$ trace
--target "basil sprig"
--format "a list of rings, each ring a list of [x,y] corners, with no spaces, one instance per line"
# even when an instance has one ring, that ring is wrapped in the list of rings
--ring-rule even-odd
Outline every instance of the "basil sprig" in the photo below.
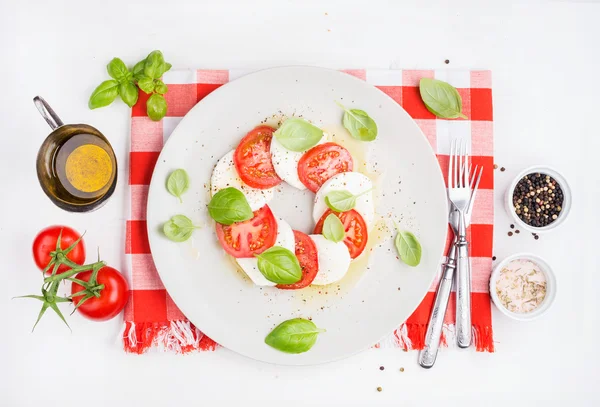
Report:
[[[265,339],[266,344],[276,349],[286,353],[296,354],[305,352],[311,349],[316,342],[318,334],[326,331],[317,327],[312,321],[300,318],[295,318],[283,322],[273,329]]]
[[[303,152],[317,145],[323,136],[323,131],[317,127],[300,118],[289,118],[283,122],[283,123],[279,129],[275,131],[274,136],[286,149],[297,152]]]
[[[302,276],[302,271],[298,260],[294,253],[287,249],[279,246],[274,246],[259,254],[254,254],[258,261],[258,268],[265,278],[270,281],[279,284],[292,284],[301,280]]]
[[[414,235],[414,234],[408,231],[400,230],[396,224],[398,232],[395,238],[394,243],[399,255],[399,256],[404,263],[412,267],[416,266],[420,263],[422,252],[421,246],[418,240]]]
[[[361,196],[366,194],[372,191],[372,188],[355,195],[350,192],[346,190],[338,190],[329,192],[325,197],[325,202],[328,207],[332,210],[336,212],[344,212],[348,211],[352,209],[356,206],[356,199]]]
[[[209,215],[217,222],[221,224],[227,225],[251,219],[253,217],[253,213],[243,193],[234,187],[228,187],[217,192],[212,198],[208,206]]]
[[[114,57],[107,66],[108,73],[113,79],[102,82],[93,92],[88,103],[90,110],[109,105],[119,96],[130,108],[137,103],[139,96],[139,89],[150,95],[146,103],[147,113],[150,119],[157,121],[163,118],[167,111],[167,102],[163,95],[169,90],[161,79],[162,75],[171,68],[171,64],[165,62],[161,51],[154,50],[144,60],[140,61],[130,71],[122,60]]]
[[[429,78],[422,78],[419,85],[420,95],[427,109],[436,116],[444,119],[467,118],[462,112],[462,100],[460,95],[456,89],[452,85],[440,80]]]
[[[342,121],[343,127],[347,129],[353,138],[363,141],[373,141],[377,136],[378,129],[375,122],[365,111],[358,109],[348,109],[340,103],[336,101],[337,105],[344,110],[343,123]]]
[[[181,195],[187,191],[190,183],[188,173],[183,169],[177,169],[171,173],[167,179],[167,189],[173,196],[178,197],[181,203],[182,201]]]
[[[344,239],[345,235],[344,227],[340,219],[335,214],[331,213],[326,217],[323,225],[322,234],[326,239],[335,242],[340,242]]]
[[[163,231],[166,237],[175,242],[182,242],[188,240],[191,236],[194,229],[200,228],[200,226],[195,226],[189,218],[183,215],[175,215],[167,222],[163,226]]]

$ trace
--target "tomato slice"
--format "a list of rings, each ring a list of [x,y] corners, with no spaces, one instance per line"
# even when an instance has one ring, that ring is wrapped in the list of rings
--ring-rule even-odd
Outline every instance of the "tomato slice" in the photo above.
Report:
[[[354,210],[338,213],[328,209],[319,220],[314,230],[314,234],[321,234],[325,219],[329,214],[334,213],[341,221],[344,227],[345,233],[344,242],[348,248],[351,258],[353,259],[357,257],[362,253],[366,246],[368,237],[367,227],[363,218],[358,212]]]
[[[226,252],[236,258],[252,258],[254,254],[259,254],[274,245],[277,237],[277,225],[275,217],[269,207],[266,205],[254,212],[254,217],[247,221],[235,223],[231,225],[224,225],[217,223],[216,228],[217,236],[222,246]]]
[[[349,172],[353,170],[353,159],[348,150],[336,143],[329,142],[314,147],[305,153],[300,159],[298,163],[298,175],[301,181],[310,191],[315,192],[328,180],[336,174],[344,172]]]
[[[282,181],[276,173],[271,158],[270,148],[271,142],[275,129],[271,127],[262,125],[255,128],[248,133],[241,141],[235,151],[234,156],[234,163],[238,174],[244,183],[254,188],[263,189],[267,189],[279,185]]]
[[[300,264],[302,271],[302,276],[301,280],[295,283],[287,285],[278,284],[276,288],[285,289],[300,289],[310,285],[316,276],[318,271],[318,257],[316,245],[312,239],[307,235],[299,231],[294,230],[295,246],[295,254]]]

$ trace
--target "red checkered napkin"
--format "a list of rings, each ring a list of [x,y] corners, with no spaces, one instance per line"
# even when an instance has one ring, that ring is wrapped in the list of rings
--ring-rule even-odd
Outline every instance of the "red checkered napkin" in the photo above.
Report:
[[[347,70],[346,72],[376,86],[404,108],[418,124],[436,152],[443,174],[447,175],[450,140],[457,137],[471,141],[472,163],[484,167],[469,232],[470,252],[472,259],[472,320],[476,350],[493,352],[491,310],[488,283],[492,267],[493,219],[493,125],[491,75],[490,71],[418,70]],[[155,163],[166,140],[185,114],[199,101],[221,85],[247,72],[221,70],[169,71],[163,78],[169,89],[166,95],[168,109],[166,117],[161,122],[153,122],[146,116],[145,107],[147,96],[142,92],[132,111],[130,164],[130,210],[126,230],[126,253],[130,267],[128,273],[132,290],[130,300],[125,310],[124,350],[141,354],[152,346],[181,353],[197,350],[213,350],[218,345],[187,320],[168,295],[158,275],[151,256],[146,229],[146,207],[148,188]],[[437,78],[448,82],[457,88],[463,100],[463,113],[469,118],[465,120],[439,120],[426,109],[419,95],[418,84],[422,77]],[[409,319],[378,346],[389,344],[406,350],[423,348],[426,328],[439,278],[431,286],[423,301]],[[455,296],[453,292],[446,316],[442,343],[450,342],[455,320]],[[447,243],[449,247],[452,234],[449,229]]]

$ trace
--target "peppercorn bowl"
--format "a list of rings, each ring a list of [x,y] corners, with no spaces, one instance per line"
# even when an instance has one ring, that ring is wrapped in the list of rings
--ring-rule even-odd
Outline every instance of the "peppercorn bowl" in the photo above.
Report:
[[[571,208],[571,190],[565,178],[557,171],[547,166],[539,166],[528,167],[514,178],[506,192],[505,199],[506,210],[510,213],[518,227],[533,233],[540,233],[547,232],[557,227],[565,221]]]
[[[555,275],[549,264],[543,259],[538,256],[527,253],[520,253],[508,257],[503,260],[494,268],[490,278],[489,285],[490,295],[493,302],[500,312],[512,319],[520,321],[527,321],[535,319],[546,313],[553,303],[555,299],[557,290],[557,284]],[[506,306],[506,301],[502,298],[506,293],[502,292],[502,283],[501,281],[503,270],[518,262],[524,262],[535,266],[536,270],[540,272],[543,277],[543,282],[545,283],[543,299],[536,305],[534,309],[523,312],[515,312]],[[518,287],[519,294],[526,291],[526,287]],[[516,271],[520,271],[519,264]]]

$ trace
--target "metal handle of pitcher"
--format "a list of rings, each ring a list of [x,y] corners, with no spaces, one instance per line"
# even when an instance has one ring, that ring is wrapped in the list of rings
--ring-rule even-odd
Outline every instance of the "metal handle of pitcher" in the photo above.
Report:
[[[33,98],[34,104],[42,116],[53,130],[64,125],[63,122],[49,105],[42,97],[38,96]]]

